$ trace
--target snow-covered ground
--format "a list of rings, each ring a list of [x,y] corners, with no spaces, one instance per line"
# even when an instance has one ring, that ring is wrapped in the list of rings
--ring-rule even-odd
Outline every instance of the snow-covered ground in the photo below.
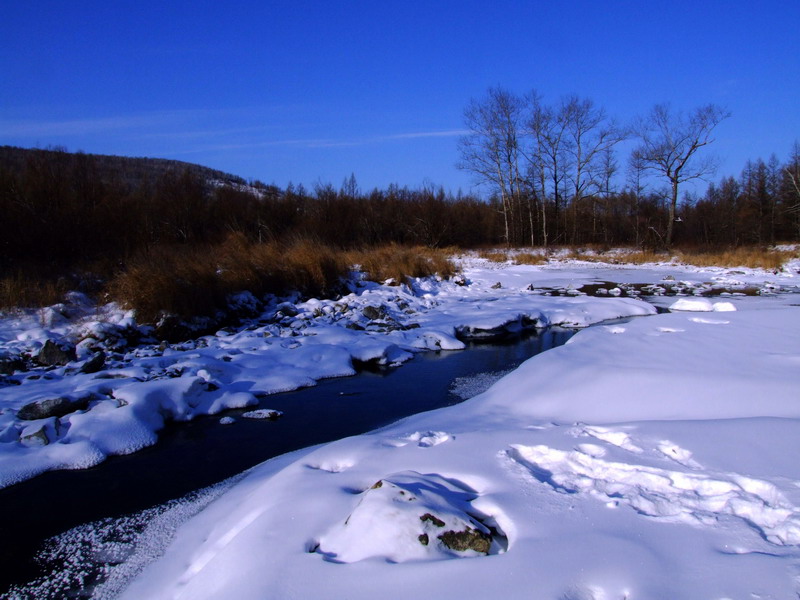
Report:
[[[64,305],[6,315],[0,321],[0,368],[13,374],[0,376],[0,488],[53,469],[88,468],[115,454],[127,454],[154,444],[166,420],[181,421],[257,405],[263,396],[315,384],[318,379],[356,374],[354,363],[400,364],[423,350],[463,350],[465,338],[495,334],[499,331],[561,324],[579,328],[604,319],[653,313],[653,306],[631,298],[600,302],[587,297],[551,298],[531,291],[507,274],[468,272],[474,281],[444,282],[429,279],[398,287],[362,282],[353,285],[354,292],[337,300],[311,300],[295,303],[274,301],[262,316],[238,331],[226,330],[181,344],[125,345],[124,340],[136,332],[134,317],[113,305],[94,307],[80,294],[73,294]],[[64,345],[68,351],[51,357],[52,349]],[[245,304],[255,299],[244,294],[236,300]],[[501,288],[491,288],[498,280],[504,282]]]
[[[669,264],[635,267],[574,263],[543,267],[498,265],[468,258],[462,283],[421,281],[406,289],[370,285],[337,302],[312,301],[285,308],[284,319],[228,335],[210,336],[191,348],[133,351],[98,373],[68,375],[69,365],[0,389],[5,441],[0,466],[8,484],[46,468],[83,465],[73,457],[125,452],[152,443],[165,417],[178,419],[256,403],[256,395],[307,384],[320,377],[351,374],[353,359],[400,362],[416,349],[462,347],[456,333],[476,335],[502,327],[555,323],[582,326],[627,314],[650,317],[584,329],[565,345],[532,358],[483,393],[460,405],[411,417],[381,430],[279,457],[256,467],[180,527],[168,547],[125,591],[124,598],[459,598],[648,599],[796,598],[800,593],[800,318],[798,295],[772,293],[798,283],[797,264],[777,274],[748,270],[701,270]],[[96,393],[85,409],[43,423],[49,444],[31,444],[16,411],[38,396]],[[681,281],[685,298],[661,297],[658,303],[676,311],[657,315],[652,304],[633,298],[573,295],[584,282],[662,284]],[[18,321],[4,325],[10,348],[43,340],[42,328]],[[704,298],[702,292],[724,285],[726,297]],[[737,294],[748,285],[763,292],[754,298]],[[545,288],[566,288],[564,296],[545,296]]]

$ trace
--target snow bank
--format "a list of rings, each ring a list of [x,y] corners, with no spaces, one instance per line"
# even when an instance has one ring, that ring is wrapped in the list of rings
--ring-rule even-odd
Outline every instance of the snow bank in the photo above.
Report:
[[[470,272],[471,286],[429,279],[396,288],[363,282],[350,294],[337,300],[313,299],[296,304],[274,302],[261,317],[238,331],[225,331],[181,344],[127,347],[125,338],[136,334],[133,316],[113,305],[97,308],[77,294],[68,303],[42,311],[19,312],[0,319],[0,357],[11,374],[0,377],[0,488],[49,470],[87,468],[112,455],[132,453],[157,442],[159,432],[167,421],[187,421],[203,415],[258,407],[262,396],[312,385],[319,379],[353,375],[360,364],[400,365],[422,350],[461,350],[465,339],[487,339],[555,323],[579,328],[609,318],[654,314],[654,307],[634,299],[549,298],[522,288],[493,288],[491,281]],[[57,356],[59,363],[48,366],[33,364],[46,345],[70,347]]]

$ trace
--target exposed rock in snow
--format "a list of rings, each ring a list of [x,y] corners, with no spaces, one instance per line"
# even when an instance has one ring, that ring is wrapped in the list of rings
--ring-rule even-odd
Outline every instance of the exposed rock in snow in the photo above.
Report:
[[[63,342],[57,344],[55,341],[48,339],[34,359],[41,365],[50,366],[65,365],[77,359],[76,356],[75,347],[71,344]]]
[[[24,420],[30,420],[45,419],[51,417],[61,417],[73,412],[86,409],[93,398],[92,393],[84,396],[76,398],[66,397],[61,397],[38,400],[23,405],[17,412],[17,418]]]

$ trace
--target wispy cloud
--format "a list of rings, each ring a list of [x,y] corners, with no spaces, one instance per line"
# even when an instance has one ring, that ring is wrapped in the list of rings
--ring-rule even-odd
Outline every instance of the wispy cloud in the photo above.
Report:
[[[210,145],[169,153],[173,155],[194,154],[207,152],[276,147],[297,147],[310,149],[339,148],[364,146],[396,141],[435,138],[457,137],[469,132],[462,130],[436,130],[438,131],[416,132],[394,134],[347,139],[331,139],[327,138],[303,139],[268,140],[256,142]]]
[[[431,131],[427,132],[419,132],[400,134],[389,136],[389,139],[405,139],[426,138],[449,137],[455,137],[465,135],[471,132],[467,130],[461,129],[457,130]]]
[[[440,130],[438,131],[415,132],[395,134],[340,140],[326,140],[314,142],[313,147],[347,147],[367,145],[385,142],[429,138],[454,137],[463,135],[468,132],[464,130]]]
[[[206,115],[209,111],[197,110],[182,110],[180,111],[169,111],[130,115],[79,119],[53,120],[46,121],[38,120],[0,120],[0,135],[11,137],[40,137],[93,134],[100,132],[171,126],[184,124],[193,119]]]

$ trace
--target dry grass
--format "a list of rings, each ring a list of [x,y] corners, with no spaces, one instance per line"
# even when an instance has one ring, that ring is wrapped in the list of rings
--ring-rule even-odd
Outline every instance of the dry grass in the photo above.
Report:
[[[350,254],[351,262],[360,266],[370,280],[381,282],[393,280],[395,284],[399,284],[412,277],[424,277],[436,275],[446,278],[453,276],[456,272],[456,268],[449,258],[449,254],[443,250],[424,247],[406,247],[393,244]]]
[[[0,278],[0,309],[23,308],[37,308],[55,304],[62,301],[66,292],[70,289],[65,279],[56,279],[45,277],[40,277],[32,274],[17,273]]]
[[[509,260],[509,256],[507,252],[503,251],[495,250],[485,250],[478,253],[479,257],[488,260],[492,262],[499,263],[507,262]]]
[[[545,264],[549,261],[547,255],[528,252],[521,252],[513,255],[513,263],[520,265],[538,265]]]
[[[260,297],[268,292],[278,295],[294,291],[307,295],[325,295],[335,290],[347,272],[348,265],[343,256],[324,246],[305,240],[299,240],[289,244],[252,244],[240,235],[232,235],[223,244],[201,247],[158,247],[139,254],[127,264],[126,269],[116,275],[108,286],[112,297],[129,307],[136,309],[138,318],[143,321],[154,321],[163,313],[177,314],[185,317],[213,315],[216,311],[226,309],[226,297],[233,292],[249,291]]]
[[[142,322],[151,322],[156,320],[162,312],[176,314],[187,317],[213,314],[224,303],[224,293],[214,260],[214,255],[210,248],[157,247],[147,251],[141,252],[127,263],[125,270],[115,276],[109,284],[108,289],[111,297],[125,306],[136,310],[137,318]]]
[[[732,268],[740,267],[751,268],[760,268],[770,270],[778,270],[789,260],[798,256],[798,251],[781,251],[755,247],[740,247],[731,250],[702,252],[694,251],[686,251],[678,252],[678,257],[681,262],[701,267],[707,267],[714,266]]]

